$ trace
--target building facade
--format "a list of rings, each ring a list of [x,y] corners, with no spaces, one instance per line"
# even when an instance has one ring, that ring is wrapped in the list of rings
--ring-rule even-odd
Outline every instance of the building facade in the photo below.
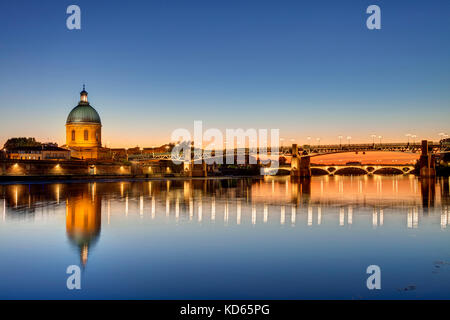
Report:
[[[7,159],[26,160],[68,160],[71,158],[71,154],[70,150],[60,148],[56,146],[43,145],[41,146],[30,146],[13,148],[7,150]]]

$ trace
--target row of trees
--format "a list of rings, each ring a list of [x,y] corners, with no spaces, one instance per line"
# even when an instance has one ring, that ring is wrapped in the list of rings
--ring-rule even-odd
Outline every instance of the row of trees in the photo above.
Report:
[[[7,150],[19,147],[31,147],[40,146],[43,144],[39,142],[34,138],[19,137],[17,138],[11,138],[7,140],[3,147],[3,148]]]

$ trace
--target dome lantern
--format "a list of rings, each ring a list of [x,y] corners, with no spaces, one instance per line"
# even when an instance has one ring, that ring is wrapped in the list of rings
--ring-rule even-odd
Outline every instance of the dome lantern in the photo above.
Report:
[[[80,93],[80,102],[88,103],[88,99],[87,98],[88,94],[86,90],[85,92],[85,86],[83,83],[83,89]]]

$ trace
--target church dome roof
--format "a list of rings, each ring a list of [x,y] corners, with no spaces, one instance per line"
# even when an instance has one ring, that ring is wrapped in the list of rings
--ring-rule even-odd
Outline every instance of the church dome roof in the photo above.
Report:
[[[66,122],[67,124],[76,123],[92,123],[101,124],[101,120],[99,115],[95,109],[91,106],[88,104],[83,104],[81,103],[73,109],[72,110],[69,114]]]
[[[72,110],[69,114],[67,119],[66,124],[81,123],[90,123],[101,124],[101,120],[99,115],[95,109],[90,105],[87,99],[88,94],[85,90],[84,84],[83,87],[83,91],[80,92],[80,101],[78,105],[74,108]]]

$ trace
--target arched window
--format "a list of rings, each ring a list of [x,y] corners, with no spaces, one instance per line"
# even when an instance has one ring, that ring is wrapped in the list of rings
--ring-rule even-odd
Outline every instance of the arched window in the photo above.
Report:
[[[71,135],[72,141],[75,141],[75,130],[72,130]]]
[[[88,140],[89,136],[88,138],[88,130],[84,130],[84,140]]]
[[[96,140],[98,143],[99,139],[99,133],[100,132],[96,131]]]

